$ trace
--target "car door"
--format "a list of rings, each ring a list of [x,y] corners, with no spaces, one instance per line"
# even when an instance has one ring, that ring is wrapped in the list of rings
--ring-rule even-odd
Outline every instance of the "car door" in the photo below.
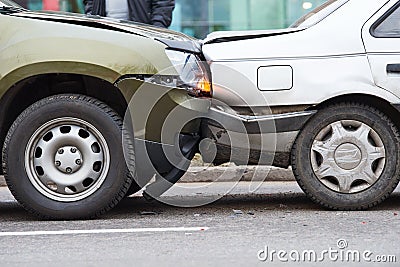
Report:
[[[373,78],[376,85],[391,92],[399,97],[400,95],[400,1],[390,0],[364,25],[362,32],[363,40],[370,65]]]

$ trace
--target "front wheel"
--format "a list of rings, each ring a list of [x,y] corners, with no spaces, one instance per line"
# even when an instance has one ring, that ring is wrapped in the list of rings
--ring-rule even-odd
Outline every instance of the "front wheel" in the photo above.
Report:
[[[8,185],[13,195],[26,209],[43,218],[54,219],[66,219],[91,218],[102,214],[113,207],[124,197],[133,180],[125,163],[134,164],[133,159],[124,160],[122,142],[123,134],[128,135],[123,129],[121,117],[105,104],[93,98],[80,95],[57,95],[39,101],[28,108],[19,116],[12,126],[6,138],[3,150],[3,158],[5,177]],[[124,137],[125,145],[133,149],[131,138]]]
[[[400,161],[400,142],[398,130],[392,122],[386,115],[370,106],[352,103],[341,103],[321,109],[306,125],[299,135],[293,147],[292,154],[292,160],[293,170],[298,183],[305,193],[318,203],[332,209],[350,210],[365,209],[377,205],[388,197],[396,187],[399,181]]]

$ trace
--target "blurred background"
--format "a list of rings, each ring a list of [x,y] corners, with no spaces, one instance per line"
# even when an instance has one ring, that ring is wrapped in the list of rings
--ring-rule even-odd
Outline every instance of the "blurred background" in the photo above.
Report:
[[[225,30],[252,30],[269,29],[286,28],[303,15],[327,0],[176,0],[176,5],[173,16],[173,21],[170,28],[201,39],[211,32]],[[55,10],[79,13],[83,13],[83,0],[13,0],[17,3],[31,10]]]

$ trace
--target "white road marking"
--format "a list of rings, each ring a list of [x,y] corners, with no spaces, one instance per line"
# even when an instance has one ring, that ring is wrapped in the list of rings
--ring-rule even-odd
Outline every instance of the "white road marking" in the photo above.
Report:
[[[0,232],[0,237],[13,236],[35,236],[56,235],[70,235],[93,234],[102,234],[125,233],[141,233],[152,232],[156,233],[157,232],[187,232],[206,231],[210,229],[207,227],[174,227],[170,228],[142,228],[120,229],[103,229],[81,230],[70,230],[48,231],[37,231],[15,232]]]

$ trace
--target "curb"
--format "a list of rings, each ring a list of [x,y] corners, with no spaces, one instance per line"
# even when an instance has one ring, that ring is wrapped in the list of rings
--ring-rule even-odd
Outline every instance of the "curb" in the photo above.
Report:
[[[248,181],[295,181],[294,177],[290,168],[288,169],[283,169],[274,167],[260,166],[236,166],[222,167],[218,166],[216,167],[190,167],[187,173],[181,178],[179,182],[187,183],[196,182],[212,182],[216,181],[221,182],[227,182]],[[6,186],[4,176],[0,176],[0,186]]]
[[[211,182],[215,181],[222,182],[251,181],[295,181],[293,174],[291,169],[284,169],[275,167],[265,166],[235,166],[223,167],[220,166],[216,167],[190,167],[187,173],[181,178],[179,182],[184,182],[188,183],[193,182]]]

